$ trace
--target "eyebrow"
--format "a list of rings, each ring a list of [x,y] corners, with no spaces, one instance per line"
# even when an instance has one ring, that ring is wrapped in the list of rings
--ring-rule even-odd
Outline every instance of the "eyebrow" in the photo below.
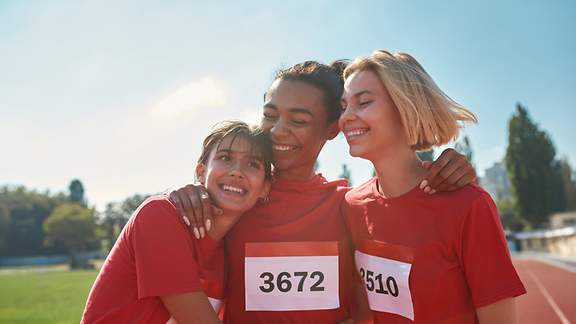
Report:
[[[360,91],[354,94],[353,97],[358,97],[365,94],[374,94],[371,91],[367,90],[362,90],[364,91]]]
[[[216,153],[226,153],[231,154],[235,152],[240,152],[238,151],[234,151],[230,149],[225,148],[221,148],[216,151]],[[258,160],[263,162],[264,161],[263,157],[258,155],[252,154],[251,155],[250,153],[249,158],[252,159]]]
[[[314,116],[312,112],[309,110],[305,108],[295,107],[287,109],[292,113],[303,113],[312,116]],[[277,111],[278,110],[277,106],[271,103],[265,103],[264,106],[264,108],[272,109]]]
[[[367,90],[363,90],[358,92],[351,96],[356,98],[361,96],[365,94],[374,94],[371,91]],[[342,97],[340,101],[342,103],[347,103],[347,102],[346,98]]]

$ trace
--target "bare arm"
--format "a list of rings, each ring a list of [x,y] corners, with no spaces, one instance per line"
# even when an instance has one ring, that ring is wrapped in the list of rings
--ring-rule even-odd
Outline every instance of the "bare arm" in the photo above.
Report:
[[[518,323],[516,313],[516,303],[515,298],[507,298],[497,302],[477,309],[477,314],[479,321],[479,323],[484,324],[490,323],[491,324],[513,324]]]
[[[171,315],[176,321],[179,324],[221,324],[206,295],[202,292],[194,292],[189,293],[174,295],[160,297],[164,305],[168,310]]]
[[[209,231],[214,223],[214,215],[221,214],[221,210],[213,205],[206,189],[202,184],[190,184],[172,191],[169,194],[170,201],[174,204],[183,220],[189,228],[191,233],[198,239],[205,236],[205,233]]]

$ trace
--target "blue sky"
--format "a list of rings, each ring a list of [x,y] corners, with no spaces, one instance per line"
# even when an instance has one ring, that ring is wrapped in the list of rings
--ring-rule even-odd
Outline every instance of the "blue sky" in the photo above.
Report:
[[[20,184],[39,189],[64,190],[71,179],[81,178],[90,203],[102,208],[106,202],[119,200],[136,192],[156,192],[191,181],[201,141],[214,123],[229,117],[257,121],[263,96],[276,69],[309,59],[325,62],[368,54],[377,48],[414,54],[448,95],[469,107],[478,115],[480,123],[465,129],[471,140],[479,173],[503,157],[507,139],[507,123],[518,101],[526,105],[533,119],[551,135],[560,157],[566,156],[574,166],[576,159],[573,124],[576,116],[576,19],[576,4],[572,1],[342,1],[239,2],[171,1],[20,1],[0,0],[0,184]],[[340,136],[326,146],[319,159],[320,169],[329,178],[336,178],[344,162],[350,166],[354,183],[358,184],[369,177],[372,168],[366,162],[348,157],[345,140]]]

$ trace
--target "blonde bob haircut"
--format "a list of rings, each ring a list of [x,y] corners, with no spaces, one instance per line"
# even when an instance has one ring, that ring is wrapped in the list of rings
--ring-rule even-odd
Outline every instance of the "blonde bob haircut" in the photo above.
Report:
[[[429,75],[414,57],[406,53],[393,54],[383,50],[378,50],[368,56],[357,58],[345,69],[343,75],[345,79],[356,72],[367,70],[375,72],[389,93],[399,113],[400,117],[408,143],[414,150],[427,150],[433,147],[445,144],[458,137],[460,128],[459,122],[477,122],[476,116],[464,106],[454,101],[440,89]]]

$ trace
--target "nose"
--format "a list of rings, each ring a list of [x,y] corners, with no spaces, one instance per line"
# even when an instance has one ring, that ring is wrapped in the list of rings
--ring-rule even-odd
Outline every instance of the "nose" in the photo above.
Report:
[[[240,161],[233,162],[228,172],[228,175],[234,177],[243,178],[242,166]]]
[[[357,117],[355,113],[353,112],[352,108],[348,107],[342,113],[339,119],[339,124],[340,130],[343,130],[343,127],[345,123],[353,120]]]
[[[280,137],[288,135],[289,130],[288,130],[287,126],[281,117],[274,124],[270,130],[270,132],[273,136]]]

